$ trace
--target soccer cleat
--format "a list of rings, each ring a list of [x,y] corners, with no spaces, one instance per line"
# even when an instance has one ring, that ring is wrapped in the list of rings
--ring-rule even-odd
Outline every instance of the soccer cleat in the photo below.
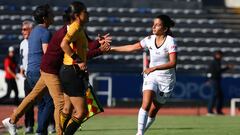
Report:
[[[2,121],[2,122],[5,128],[7,129],[10,134],[11,135],[17,135],[16,124],[11,124],[10,122],[10,118],[7,118]]]
[[[142,134],[138,132],[136,135],[142,135]]]

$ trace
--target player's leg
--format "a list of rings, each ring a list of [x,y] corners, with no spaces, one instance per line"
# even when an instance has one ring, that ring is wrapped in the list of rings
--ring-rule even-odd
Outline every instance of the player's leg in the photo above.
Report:
[[[87,113],[87,106],[85,97],[70,97],[70,100],[75,110],[75,112],[72,117],[69,121],[65,130],[65,135],[73,135],[77,130],[80,126]]]
[[[155,92],[151,90],[144,90],[143,92],[143,96],[142,105],[139,111],[138,116],[138,128],[137,135],[142,135],[144,134],[144,130],[147,122],[148,115],[148,111],[149,111],[155,95]]]
[[[143,98],[141,107],[138,114],[138,128],[137,135],[142,135],[144,134],[144,130],[147,122],[148,115],[148,111],[149,111],[154,98],[156,96],[157,86],[155,80],[155,76],[150,74],[150,75],[145,76],[143,84]]]
[[[163,105],[159,103],[155,100],[153,100],[152,104],[148,113],[147,123],[146,124],[145,129],[145,133],[151,125],[152,125],[155,120],[157,114],[159,110],[162,106]]]
[[[175,85],[175,78],[163,77],[159,78],[157,78],[155,83],[157,83],[157,87],[158,87],[156,92],[152,103],[150,109],[148,113],[148,117],[147,124],[146,123],[145,131],[150,127],[155,120],[155,118],[159,110],[166,102],[170,96],[172,92]]]

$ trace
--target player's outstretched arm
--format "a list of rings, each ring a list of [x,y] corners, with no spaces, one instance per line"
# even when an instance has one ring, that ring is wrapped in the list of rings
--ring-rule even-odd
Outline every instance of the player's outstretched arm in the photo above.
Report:
[[[110,51],[113,52],[131,52],[141,50],[142,48],[140,44],[140,42],[130,45],[124,45],[116,47],[112,47]]]

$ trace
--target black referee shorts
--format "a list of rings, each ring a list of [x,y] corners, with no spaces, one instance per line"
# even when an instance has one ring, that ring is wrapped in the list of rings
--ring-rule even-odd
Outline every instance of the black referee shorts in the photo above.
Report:
[[[71,97],[81,97],[85,96],[85,92],[87,88],[88,84],[87,77],[88,77],[86,73],[79,68],[78,65],[62,65],[61,69],[60,70],[60,78],[64,93]]]

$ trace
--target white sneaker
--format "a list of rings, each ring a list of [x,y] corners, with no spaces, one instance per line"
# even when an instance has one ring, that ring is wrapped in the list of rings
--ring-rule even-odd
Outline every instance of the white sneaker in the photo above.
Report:
[[[52,124],[51,123],[48,127],[48,133],[51,134],[56,133],[55,126]]]
[[[4,126],[8,131],[10,134],[11,135],[17,135],[16,124],[11,124],[10,122],[10,118],[5,118],[7,119],[2,120],[2,122]]]
[[[213,113],[207,113],[206,116],[217,116]]]

